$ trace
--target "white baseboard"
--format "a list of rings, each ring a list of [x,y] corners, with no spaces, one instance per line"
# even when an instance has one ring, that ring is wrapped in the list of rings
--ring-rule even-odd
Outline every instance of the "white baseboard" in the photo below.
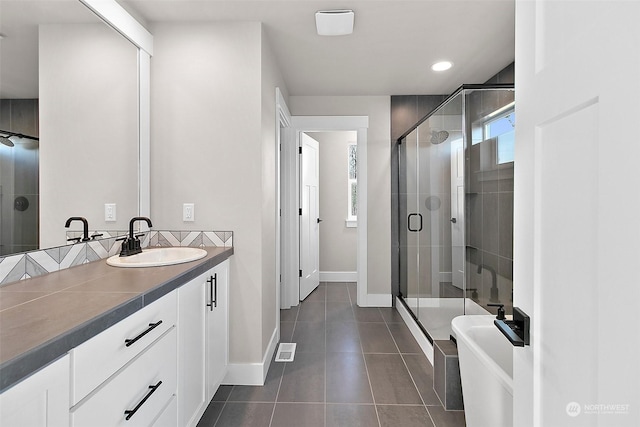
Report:
[[[359,306],[366,307],[392,307],[392,298],[391,294],[366,294],[366,299],[365,304]]]
[[[228,370],[226,375],[222,384],[229,385],[252,385],[263,386],[280,337],[279,327],[275,328],[264,356],[262,362],[258,363],[251,363],[239,364],[229,363]]]
[[[416,322],[400,300],[396,296],[396,308],[402,318],[421,348],[423,352],[433,367],[433,347],[423,332],[419,327]]]
[[[322,282],[357,282],[358,278],[357,271],[319,271],[319,280]]]

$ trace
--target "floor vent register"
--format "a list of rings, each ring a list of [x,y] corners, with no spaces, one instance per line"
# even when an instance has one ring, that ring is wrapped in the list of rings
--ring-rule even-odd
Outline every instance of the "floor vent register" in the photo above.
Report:
[[[277,351],[275,361],[278,362],[292,362],[294,359],[296,348],[297,343],[280,343]]]

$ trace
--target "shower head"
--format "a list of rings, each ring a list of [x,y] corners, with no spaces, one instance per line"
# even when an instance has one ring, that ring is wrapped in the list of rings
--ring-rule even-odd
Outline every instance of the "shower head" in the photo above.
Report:
[[[39,142],[39,138],[37,137],[22,134],[4,130],[0,130],[0,143],[9,147],[14,147],[15,144],[10,139],[11,137],[15,137],[20,139],[24,139],[23,138]]]
[[[429,141],[433,144],[440,144],[447,140],[449,137],[449,132],[447,131],[432,131],[431,134],[431,141]]]
[[[8,136],[3,135],[1,136],[0,137],[0,143],[6,146],[10,147],[14,147],[14,143],[10,140]]]

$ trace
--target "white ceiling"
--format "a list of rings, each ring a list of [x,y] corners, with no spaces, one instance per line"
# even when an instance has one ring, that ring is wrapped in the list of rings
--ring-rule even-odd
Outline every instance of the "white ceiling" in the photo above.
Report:
[[[390,95],[413,94],[448,94],[464,83],[482,83],[514,60],[514,14],[515,0],[345,0],[341,1],[329,0],[120,0],[121,4],[142,21],[152,32],[155,22],[168,22],[258,21],[263,23],[267,37],[283,73],[290,95]],[[316,35],[314,15],[317,10],[352,9],[355,13],[354,34],[347,36],[323,37]],[[431,72],[430,65],[441,59],[451,60],[455,65],[451,70],[441,73]]]
[[[482,83],[514,60],[514,14],[515,0],[325,0],[117,0],[153,32],[153,26],[160,22],[197,22],[246,21],[262,22],[269,42],[280,66],[290,95],[369,95],[448,94],[464,83]],[[96,19],[75,0],[0,0],[0,33],[9,35],[0,41],[1,52],[0,95],[10,97],[37,97],[37,23],[49,22],[90,22]],[[355,12],[354,34],[348,36],[322,37],[316,34],[314,16],[316,10],[351,9]],[[430,70],[432,63],[442,59],[451,60],[456,65],[448,72],[436,73]]]

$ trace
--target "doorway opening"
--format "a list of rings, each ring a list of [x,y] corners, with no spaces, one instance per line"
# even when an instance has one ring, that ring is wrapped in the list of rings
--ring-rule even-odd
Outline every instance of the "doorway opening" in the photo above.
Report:
[[[300,281],[302,267],[299,254],[301,253],[300,240],[301,233],[300,212],[303,201],[301,187],[301,170],[300,153],[303,135],[347,131],[353,132],[357,147],[358,179],[354,188],[357,193],[356,209],[358,213],[356,233],[356,270],[351,273],[357,283],[357,303],[361,306],[367,306],[367,260],[366,255],[367,233],[366,196],[366,149],[368,117],[358,116],[292,116],[290,127],[282,131],[280,141],[282,145],[280,157],[280,187],[279,202],[281,210],[280,219],[281,230],[279,251],[281,275],[280,298],[280,308],[285,309],[298,305],[301,298]],[[318,215],[315,219],[317,225],[322,218]]]

